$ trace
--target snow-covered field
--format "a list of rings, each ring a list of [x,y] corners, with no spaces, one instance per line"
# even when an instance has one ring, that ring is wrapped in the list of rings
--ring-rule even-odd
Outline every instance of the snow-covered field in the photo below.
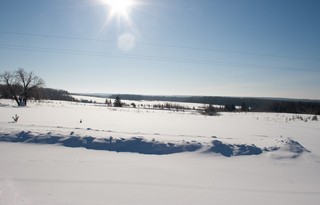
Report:
[[[219,116],[204,116],[192,111],[181,112],[162,110],[106,107],[105,105],[54,101],[47,101],[39,103],[32,102],[25,108],[18,108],[10,100],[0,100],[0,204],[30,204],[34,205],[75,204],[222,204],[318,204],[320,200],[320,121],[311,121],[313,116],[304,115],[265,113],[223,113]],[[16,114],[20,117],[15,124],[12,118]]]

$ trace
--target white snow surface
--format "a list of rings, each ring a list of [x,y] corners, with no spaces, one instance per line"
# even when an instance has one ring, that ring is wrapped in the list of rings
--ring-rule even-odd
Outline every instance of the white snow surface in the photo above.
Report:
[[[55,101],[31,102],[24,108],[16,107],[13,101],[0,99],[0,138],[16,139],[20,136],[34,137],[38,139],[47,139],[54,136],[59,138],[59,143],[50,144],[28,143],[31,139],[18,143],[0,141],[0,205],[23,204],[41,205],[66,204],[70,205],[87,204],[250,204],[318,204],[320,200],[320,149],[320,121],[311,121],[311,115],[280,114],[272,113],[223,113],[219,116],[204,116],[192,111],[181,112],[162,110],[106,107],[105,105]],[[178,152],[174,154],[141,154],[133,152],[119,152],[90,149],[85,147],[71,148],[61,143],[71,137],[83,139],[87,136],[98,142],[108,139],[121,139],[123,143],[133,139],[140,139],[149,143],[170,143],[175,146],[197,143],[203,147],[194,151]],[[220,144],[238,153],[241,145],[253,145],[263,150],[261,154],[234,156],[228,157],[209,150],[215,150],[213,144]],[[20,118],[15,124],[12,118],[16,113]]]

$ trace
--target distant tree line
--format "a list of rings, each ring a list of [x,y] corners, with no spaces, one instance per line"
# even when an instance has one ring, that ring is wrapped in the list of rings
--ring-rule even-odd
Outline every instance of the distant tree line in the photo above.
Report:
[[[288,113],[300,113],[313,114],[320,115],[320,107],[319,103],[309,102],[274,102],[269,108],[271,112]]]
[[[152,108],[161,109],[165,109],[170,110],[174,109],[178,111],[181,110],[186,110],[191,109],[187,107],[176,103],[163,103],[165,104],[157,103],[159,104],[155,104],[151,105],[154,107]]]
[[[249,112],[247,111],[258,112],[273,112],[286,113],[313,114],[320,115],[320,100],[302,100],[288,99],[266,98],[253,98],[235,97],[203,96],[158,96],[136,95],[126,95],[111,95],[110,98],[116,98],[117,96],[125,100],[132,100],[139,101],[143,100],[156,101],[183,102],[188,103],[197,103],[211,105],[222,105],[221,108],[214,108],[217,112],[222,111],[229,112],[238,111]],[[241,108],[236,110],[236,106]]]
[[[37,88],[30,93],[29,99],[36,100],[52,100],[71,101],[76,101],[76,99],[71,96],[70,97],[70,93],[64,90],[55,89],[49,88]],[[7,86],[3,85],[0,84],[0,98],[7,99],[13,99],[13,97],[10,91]]]
[[[59,89],[45,88],[41,88],[37,90],[38,92],[38,96],[35,96],[35,99],[40,99],[53,100],[70,101],[77,101],[76,99],[72,97],[68,91],[63,90]]]

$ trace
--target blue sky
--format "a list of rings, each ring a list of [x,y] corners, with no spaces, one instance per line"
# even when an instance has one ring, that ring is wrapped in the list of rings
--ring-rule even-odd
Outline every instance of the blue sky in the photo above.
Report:
[[[221,96],[278,97],[320,99],[320,1],[316,0],[156,0],[136,0],[134,5],[128,9],[129,22],[121,16],[108,19],[111,8],[101,0],[0,0],[0,72],[16,70],[19,66],[29,71],[33,71],[45,80],[47,87],[63,89],[73,92],[149,94],[158,95],[198,95]],[[124,43],[120,46],[118,41],[124,38]]]

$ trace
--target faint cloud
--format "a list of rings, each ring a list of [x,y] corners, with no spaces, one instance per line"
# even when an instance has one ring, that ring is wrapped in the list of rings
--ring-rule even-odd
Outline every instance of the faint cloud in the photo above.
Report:
[[[135,48],[136,44],[136,40],[135,36],[129,33],[125,33],[121,35],[120,35],[118,39],[118,48],[122,50],[123,51],[129,51]]]

